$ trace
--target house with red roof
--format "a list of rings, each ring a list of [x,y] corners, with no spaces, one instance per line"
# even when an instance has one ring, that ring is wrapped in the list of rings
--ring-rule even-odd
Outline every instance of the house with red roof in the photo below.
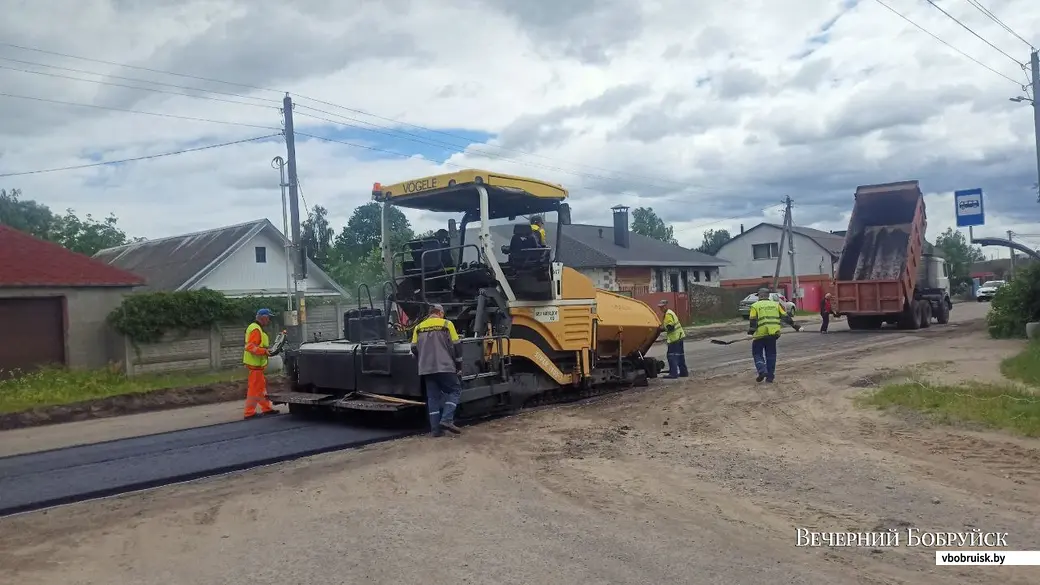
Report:
[[[16,368],[24,371],[47,365],[66,366],[72,368],[97,368],[122,357],[116,352],[120,339],[106,321],[108,314],[122,303],[124,296],[146,283],[140,276],[0,224],[0,320],[9,338],[0,345],[0,377],[6,377]]]

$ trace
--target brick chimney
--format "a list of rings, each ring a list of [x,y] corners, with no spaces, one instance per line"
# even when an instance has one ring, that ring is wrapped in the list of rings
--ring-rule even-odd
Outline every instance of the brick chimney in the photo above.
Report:
[[[629,206],[618,205],[611,208],[613,212],[614,228],[614,243],[621,247],[628,248],[630,239],[629,228],[629,213],[628,215]]]

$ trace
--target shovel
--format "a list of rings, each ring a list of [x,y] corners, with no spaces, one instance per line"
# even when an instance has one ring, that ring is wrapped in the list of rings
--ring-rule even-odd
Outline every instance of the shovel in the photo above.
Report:
[[[720,345],[730,345],[735,343],[739,343],[753,340],[752,336],[748,336],[740,339],[728,340],[730,341],[719,339],[709,339],[710,343]],[[800,327],[796,332],[801,330]]]

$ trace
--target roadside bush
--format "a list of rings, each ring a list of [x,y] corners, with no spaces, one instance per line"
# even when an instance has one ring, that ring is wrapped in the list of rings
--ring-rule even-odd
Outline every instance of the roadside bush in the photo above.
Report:
[[[212,327],[221,324],[245,324],[253,319],[257,310],[264,307],[271,309],[276,320],[280,315],[279,307],[284,306],[284,298],[247,297],[238,299],[229,298],[217,291],[205,289],[194,291],[140,293],[126,297],[120,306],[108,314],[108,321],[115,329],[137,344],[159,341],[166,332],[184,332]]]
[[[1040,264],[1034,263],[1017,273],[1015,277],[997,291],[992,301],[990,311],[986,318],[990,336],[996,338],[1022,338],[1026,337],[1025,326],[1027,322],[1040,321]]]

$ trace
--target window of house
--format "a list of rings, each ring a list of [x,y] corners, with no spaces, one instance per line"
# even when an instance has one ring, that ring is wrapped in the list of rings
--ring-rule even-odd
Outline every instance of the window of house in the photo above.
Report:
[[[664,292],[663,270],[657,269],[655,272],[655,280],[656,288],[657,292]]]
[[[699,270],[695,270],[694,272],[693,270],[693,277],[694,282],[700,282],[700,272]]]
[[[763,244],[753,244],[752,249],[753,255],[753,259],[757,260],[770,259],[776,259],[779,255],[779,243],[765,243]]]
[[[680,272],[680,278],[682,285],[684,291],[689,291],[689,277],[688,272],[684,270]]]
[[[675,272],[669,273],[670,287],[670,292],[681,292],[680,287],[679,274]]]
[[[266,263],[266,248],[262,246],[256,246],[255,249],[255,257],[256,263]]]
[[[711,280],[711,273],[710,269],[705,271],[705,282],[710,282]]]

